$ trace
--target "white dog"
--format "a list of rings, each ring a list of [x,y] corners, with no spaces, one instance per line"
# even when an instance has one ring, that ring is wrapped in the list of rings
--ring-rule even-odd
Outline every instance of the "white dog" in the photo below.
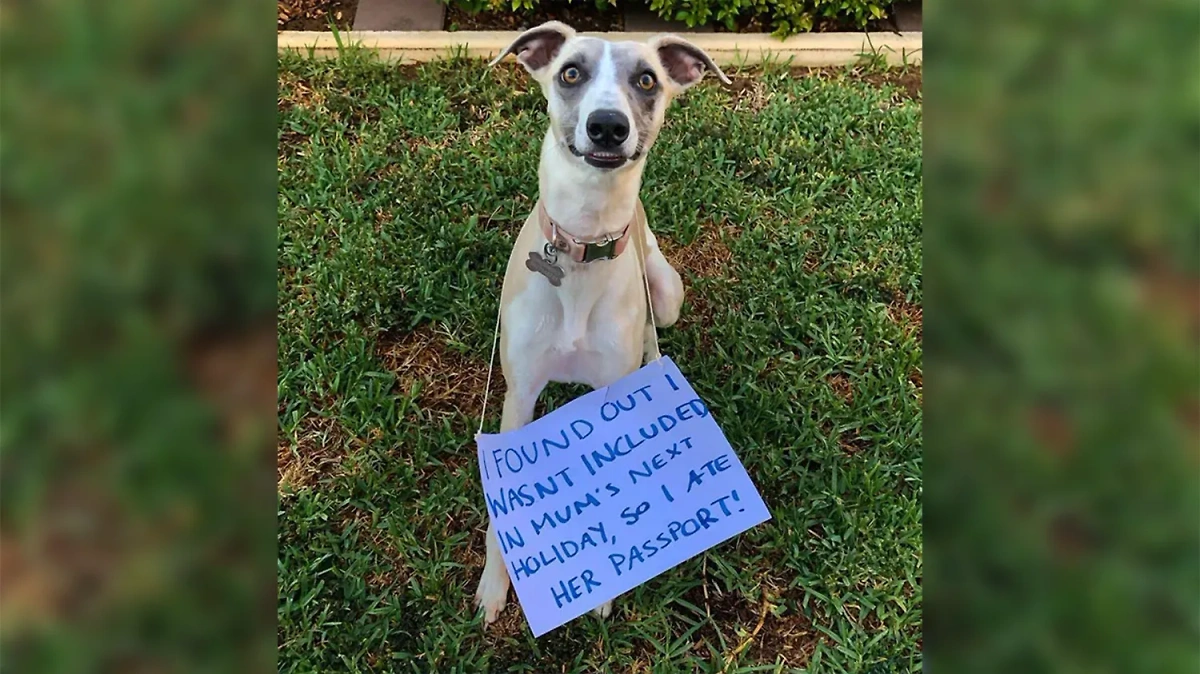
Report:
[[[539,394],[548,382],[582,383],[597,388],[608,386],[658,356],[655,327],[668,327],[677,320],[683,299],[683,283],[660,251],[638,197],[646,156],[660,130],[669,102],[711,70],[726,83],[730,81],[703,51],[681,38],[664,34],[645,43],[615,42],[580,36],[561,22],[549,22],[523,33],[491,63],[513,53],[540,85],[547,100],[550,125],[543,142],[539,170],[539,201],[520,231],[507,266],[501,300],[501,364],[507,387],[501,426],[504,432],[530,423]],[[490,625],[506,605],[510,581],[493,528],[488,527],[486,562],[475,598]],[[603,618],[611,612],[610,601],[594,611]]]

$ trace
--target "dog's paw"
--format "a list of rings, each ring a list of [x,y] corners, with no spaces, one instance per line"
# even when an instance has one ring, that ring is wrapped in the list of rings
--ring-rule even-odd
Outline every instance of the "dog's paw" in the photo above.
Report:
[[[480,580],[475,597],[475,605],[483,610],[485,627],[495,622],[507,604],[507,596],[510,584],[510,580],[505,573],[490,573],[486,568]]]
[[[592,610],[592,614],[602,619],[609,617],[612,613],[613,603],[612,601],[608,601]]]

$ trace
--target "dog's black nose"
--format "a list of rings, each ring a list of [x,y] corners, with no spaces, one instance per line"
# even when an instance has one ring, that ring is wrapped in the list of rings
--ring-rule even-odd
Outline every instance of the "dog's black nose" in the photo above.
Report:
[[[587,131],[589,139],[599,148],[610,149],[616,148],[628,138],[629,132],[629,122],[624,114],[615,110],[598,110],[591,113],[587,120]]]

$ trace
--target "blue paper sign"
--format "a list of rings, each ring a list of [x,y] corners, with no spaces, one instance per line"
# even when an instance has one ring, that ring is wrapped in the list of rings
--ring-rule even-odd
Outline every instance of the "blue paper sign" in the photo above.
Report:
[[[501,434],[482,434],[477,439],[481,476],[488,508],[517,597],[536,638],[712,547],[770,518],[770,514],[745,470],[707,408],[670,359],[662,357],[604,389],[596,390],[521,428]]]

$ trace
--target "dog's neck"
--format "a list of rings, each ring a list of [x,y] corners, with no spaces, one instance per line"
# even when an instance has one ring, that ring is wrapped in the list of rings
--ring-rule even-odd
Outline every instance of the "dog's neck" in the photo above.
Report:
[[[586,165],[576,157],[548,131],[543,144],[539,169],[539,193],[549,215],[575,236],[586,239],[599,237],[608,233],[619,232],[627,226],[634,216],[644,167],[644,156],[637,161],[612,171],[602,171]]]

